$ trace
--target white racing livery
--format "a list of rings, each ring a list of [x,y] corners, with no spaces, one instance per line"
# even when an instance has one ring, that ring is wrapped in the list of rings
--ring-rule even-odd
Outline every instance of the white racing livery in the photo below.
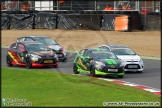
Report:
[[[97,47],[108,50],[113,52],[116,56],[122,60],[123,60],[124,64],[124,68],[125,72],[127,71],[142,72],[143,72],[144,68],[144,64],[143,61],[138,54],[137,54],[130,48],[126,46],[113,44],[114,45],[107,44],[109,45],[102,45]]]

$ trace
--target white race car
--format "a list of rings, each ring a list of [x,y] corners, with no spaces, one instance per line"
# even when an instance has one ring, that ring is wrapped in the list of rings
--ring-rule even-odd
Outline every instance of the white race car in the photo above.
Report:
[[[107,44],[109,45],[102,45],[97,47],[108,50],[113,52],[116,56],[122,60],[123,60],[124,64],[124,68],[125,72],[128,71],[143,72],[144,68],[144,64],[143,61],[138,54],[135,53],[132,49],[127,46],[112,44],[114,45]]]

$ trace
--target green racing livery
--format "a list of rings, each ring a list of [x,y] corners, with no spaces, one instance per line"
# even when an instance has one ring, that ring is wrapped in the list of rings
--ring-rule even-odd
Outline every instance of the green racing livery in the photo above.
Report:
[[[81,72],[85,72],[90,73],[91,76],[101,75],[105,75],[116,76],[120,78],[122,78],[124,75],[125,74],[123,61],[120,59],[113,53],[109,51],[104,50],[99,48],[93,48],[89,49],[83,49],[78,52],[74,59],[73,70],[74,74],[79,74]]]

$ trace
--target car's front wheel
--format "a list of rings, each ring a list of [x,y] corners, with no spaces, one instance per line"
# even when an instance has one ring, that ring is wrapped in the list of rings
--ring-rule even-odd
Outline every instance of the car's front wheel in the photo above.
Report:
[[[95,68],[96,67],[92,66],[90,68],[90,73],[92,77],[96,76],[95,72]]]
[[[28,69],[32,68],[32,63],[29,57],[28,59],[27,57],[26,62],[26,68]]]
[[[144,71],[137,71],[137,73],[142,73]]]
[[[8,66],[13,66],[12,61],[9,55],[7,55],[6,58],[6,62]]]
[[[78,69],[75,63],[73,65],[73,70],[74,74],[79,74]]]
[[[67,58],[66,58],[62,60],[62,62],[66,62],[67,60]]]
[[[123,75],[118,75],[118,78],[123,78]]]

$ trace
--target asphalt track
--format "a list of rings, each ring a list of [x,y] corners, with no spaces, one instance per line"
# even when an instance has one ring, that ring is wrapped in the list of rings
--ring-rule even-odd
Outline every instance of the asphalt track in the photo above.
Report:
[[[160,60],[144,59],[143,59],[145,67],[144,68],[144,72],[142,73],[138,73],[132,72],[126,73],[124,77],[123,78],[109,77],[104,77],[107,78],[112,79],[116,79],[129,82],[146,86],[154,88],[161,90],[161,78],[160,80],[161,73]],[[64,73],[73,74],[72,65],[73,67],[73,61],[75,54],[76,53],[68,53],[68,58],[67,62],[59,62],[59,64],[58,68],[47,67],[39,68],[34,68],[34,69],[42,71],[43,70],[55,72],[59,72],[61,76],[68,80],[69,81],[71,81],[76,82],[71,79],[69,79],[65,76],[67,75],[61,74]],[[7,49],[5,48],[1,48],[1,66],[3,67],[7,67],[6,63],[6,59]],[[13,66],[12,68],[26,69],[26,67]],[[84,73],[80,73],[80,74],[89,76],[88,75],[90,74]]]

